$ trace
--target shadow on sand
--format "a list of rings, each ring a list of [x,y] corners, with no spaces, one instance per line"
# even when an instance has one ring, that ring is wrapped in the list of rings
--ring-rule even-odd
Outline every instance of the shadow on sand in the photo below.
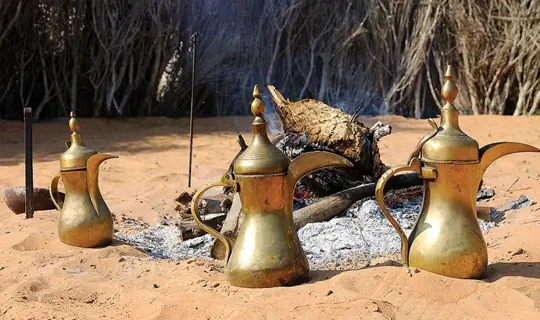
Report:
[[[506,277],[520,277],[532,279],[540,279],[540,262],[499,262],[488,265],[487,275],[480,280],[489,283],[495,282]],[[344,272],[356,270],[360,270],[385,266],[402,267],[402,264],[396,261],[390,260],[384,262],[360,268],[343,270],[315,270],[311,271],[311,277],[309,283],[314,283],[327,280]]]
[[[521,277],[533,279],[540,279],[540,262],[498,262],[489,265],[485,281],[490,282],[494,282],[505,277]]]
[[[310,275],[310,280],[306,283],[314,283],[327,280],[332,278],[344,272],[360,270],[363,270],[371,268],[387,266],[398,267],[402,267],[402,264],[394,260],[386,260],[386,261],[378,263],[371,265],[367,265],[363,267],[345,269],[343,270],[311,270]]]
[[[174,149],[186,152],[189,141],[189,118],[179,118],[175,119],[161,117],[149,118],[106,119],[78,118],[81,126],[81,133],[84,142],[87,146],[100,152],[125,153],[135,154],[148,151],[170,150]],[[69,118],[59,118],[54,120],[42,121],[33,125],[33,147],[34,161],[50,161],[57,160],[66,149],[64,142],[70,139],[71,132],[68,126]],[[0,120],[0,166],[14,166],[24,162],[24,138],[23,123],[19,121],[6,121]],[[194,127],[195,138],[203,133],[207,135],[235,134],[240,133],[244,135],[250,131],[252,118],[247,117],[223,117],[217,121],[213,118],[200,118],[195,120]]]

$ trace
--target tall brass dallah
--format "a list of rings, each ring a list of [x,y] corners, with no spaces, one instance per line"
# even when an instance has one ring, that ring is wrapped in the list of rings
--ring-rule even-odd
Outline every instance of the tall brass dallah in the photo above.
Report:
[[[98,152],[85,146],[79,133],[80,126],[72,111],[69,126],[72,132],[70,147],[60,156],[60,172],[52,179],[49,191],[55,205],[61,212],[58,225],[58,233],[61,241],[69,245],[80,247],[96,247],[108,245],[112,242],[113,234],[113,223],[111,214],[99,190],[98,180],[99,166],[105,160],[118,157],[117,155]],[[58,182],[61,177],[65,190],[65,197],[63,203],[58,196]]]
[[[407,265],[446,276],[457,278],[482,278],[487,268],[488,258],[487,247],[477,221],[476,197],[482,177],[487,168],[497,159],[505,155],[520,152],[540,152],[540,149],[525,144],[506,142],[492,143],[479,149],[478,143],[460,129],[458,121],[458,109],[452,104],[459,91],[453,81],[454,71],[449,65],[446,72],[446,82],[442,89],[442,95],[446,103],[441,111],[441,125],[437,126],[431,118],[429,122],[435,130],[421,139],[415,150],[410,156],[408,165],[392,168],[381,177],[376,186],[376,198],[383,212],[400,235],[402,246],[402,262]],[[419,217],[408,239],[403,231],[384,205],[383,192],[386,183],[395,174],[402,171],[416,171],[424,181],[423,202]]]
[[[223,176],[220,182],[216,182],[203,186],[194,196],[191,207],[194,218],[201,228],[221,241],[225,247],[225,275],[233,286],[257,288],[299,284],[309,279],[309,264],[300,243],[293,220],[293,192],[296,182],[305,175],[315,170],[327,167],[349,167],[353,164],[341,156],[326,152],[311,152],[303,154],[292,161],[280,150],[270,142],[266,130],[267,123],[263,117],[265,108],[259,87],[255,86],[253,95],[255,99],[250,106],[255,118],[252,124],[253,137],[252,144],[237,157],[228,173]],[[230,186],[240,193],[243,213],[243,222],[238,233],[237,239],[231,253],[231,244],[217,231],[207,226],[201,221],[198,209],[198,203],[204,191],[216,186]]]

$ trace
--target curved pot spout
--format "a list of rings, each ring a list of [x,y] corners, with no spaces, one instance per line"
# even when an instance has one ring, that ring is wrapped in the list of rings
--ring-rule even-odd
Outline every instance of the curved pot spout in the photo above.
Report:
[[[292,187],[293,188],[302,177],[313,171],[324,168],[333,167],[354,167],[353,163],[341,156],[333,153],[322,151],[314,151],[302,154],[293,160],[289,166],[287,177]]]
[[[483,147],[479,150],[480,161],[478,171],[478,175],[475,180],[479,183],[483,175],[488,167],[496,160],[503,156],[515,153],[526,152],[540,152],[540,149],[533,146],[521,143],[509,142],[498,142],[487,145]]]
[[[118,155],[114,154],[103,153],[99,153],[90,157],[87,161],[87,185],[90,198],[94,207],[98,214],[100,213],[97,204],[97,197],[101,197],[99,190],[98,180],[99,172],[99,167],[101,163],[108,159],[114,158],[118,158]]]

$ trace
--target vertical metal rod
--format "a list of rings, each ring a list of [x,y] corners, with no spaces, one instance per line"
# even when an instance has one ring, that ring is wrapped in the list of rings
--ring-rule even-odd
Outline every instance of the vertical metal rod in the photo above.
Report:
[[[25,155],[25,188],[26,186],[25,195],[25,213],[27,219],[33,218],[34,209],[33,200],[33,170],[32,147],[32,108],[24,108],[24,133]]]
[[[194,89],[195,85],[196,63],[196,46],[198,38],[198,33],[196,32],[191,36],[191,40],[192,46],[191,45],[192,61],[192,69],[191,98],[190,121],[190,141],[189,158],[188,181],[188,188],[191,187],[192,167],[193,140],[193,127],[194,101]]]

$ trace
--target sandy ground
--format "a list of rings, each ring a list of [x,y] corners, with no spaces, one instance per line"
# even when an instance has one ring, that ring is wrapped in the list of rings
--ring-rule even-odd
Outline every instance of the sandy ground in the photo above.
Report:
[[[58,211],[37,211],[34,219],[25,220],[23,215],[15,215],[0,202],[0,319],[493,319],[540,319],[540,205],[507,212],[502,223],[487,234],[490,262],[488,277],[482,280],[456,280],[421,271],[410,277],[400,265],[392,262],[357,270],[335,272],[313,270],[310,283],[288,288],[244,289],[229,286],[225,279],[220,261],[193,260],[183,261],[155,260],[120,242],[102,249],[80,249],[59,243],[56,229]],[[108,160],[101,167],[100,186],[105,199],[113,212],[143,219],[154,224],[161,215],[173,212],[173,198],[187,187],[188,149],[188,123],[186,119],[144,118],[124,120],[80,119],[84,141],[87,145],[100,151],[117,153],[121,158]],[[220,177],[238,150],[235,137],[240,131],[250,142],[250,118],[224,118],[220,119],[197,119],[196,126],[193,186],[198,186]],[[522,194],[540,201],[540,154],[527,153],[508,156],[497,161],[486,173],[485,184],[495,188],[497,195],[489,204],[499,205]],[[461,126],[482,145],[497,141],[518,141],[540,146],[540,117],[518,118],[494,116],[470,117],[461,118]],[[59,168],[58,159],[70,134],[66,118],[35,125],[35,187],[46,187]],[[392,165],[403,164],[419,139],[432,129],[425,120],[408,120],[400,117],[362,118],[368,126],[380,119],[393,126],[395,132],[382,140],[380,145],[383,162]],[[0,187],[24,185],[23,123],[0,121]]]

